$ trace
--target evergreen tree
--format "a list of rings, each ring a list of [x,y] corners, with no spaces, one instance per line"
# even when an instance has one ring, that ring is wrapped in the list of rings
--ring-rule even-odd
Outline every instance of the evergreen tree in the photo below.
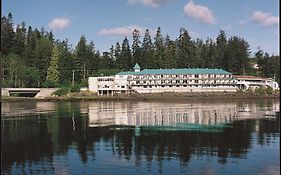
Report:
[[[132,58],[133,62],[130,64],[135,65],[133,64],[137,63],[141,62],[141,52],[140,43],[141,45],[140,40],[140,34],[138,30],[136,29],[134,29],[133,34],[132,32],[133,36],[132,52],[133,60]]]
[[[203,56],[205,55],[201,55],[201,54],[203,50],[203,43],[202,39],[197,39],[194,43],[194,57],[195,63],[194,61],[194,66],[198,68],[201,67],[199,68],[203,67]]]
[[[95,71],[97,71],[99,67],[99,62],[98,64],[99,56],[100,55],[97,55],[93,41],[91,41],[89,45],[87,45],[89,56],[88,54],[87,65],[87,76],[93,75]]]
[[[121,47],[118,41],[115,46],[114,52],[114,56],[116,60],[116,64],[117,68],[121,69],[122,67],[122,65],[121,60],[122,62],[121,55]]]
[[[84,35],[82,36],[81,36],[79,41],[77,45],[76,44],[75,53],[75,67],[76,71],[79,71],[74,75],[76,75],[75,78],[79,83],[81,80],[81,79],[86,77],[86,63],[87,57],[86,53],[88,53],[87,50],[86,39]]]
[[[39,86],[43,85],[42,84],[46,79],[47,74],[47,70],[50,64],[50,60],[52,51],[52,45],[51,41],[50,41],[46,38],[41,38],[41,36],[39,35],[36,37],[40,38],[37,45],[35,49],[35,55],[36,60],[34,61],[37,68],[40,72],[40,77]]]
[[[58,42],[56,46],[58,49],[58,54],[59,52],[58,59],[59,57],[58,62],[59,78],[59,82],[65,84],[70,84],[72,81],[72,70],[73,70],[75,65],[74,64],[73,54],[70,51],[69,45],[68,44],[68,40],[63,40],[62,42]]]
[[[228,66],[226,70],[238,74],[244,74],[249,67],[249,55],[250,53],[249,48],[249,44],[243,39],[239,37],[235,36],[233,37],[231,37],[228,41],[228,50],[227,54],[228,60]]]
[[[55,46],[52,51],[51,59],[50,62],[50,66],[49,66],[47,71],[47,75],[46,79],[56,84],[59,83],[59,68],[58,64],[59,56],[59,49]]]
[[[227,54],[227,39],[224,31],[220,29],[219,34],[216,39],[216,49],[217,53],[216,60],[216,67],[219,68],[226,69],[226,70],[230,67],[226,64],[230,61],[226,60],[228,59]]]
[[[164,46],[163,60],[162,65],[163,68],[176,68],[177,53],[176,46],[175,42],[171,40],[170,39],[169,35],[167,35],[165,39]]]
[[[178,59],[178,67],[183,68],[193,68],[194,66],[194,56],[192,52],[193,50],[191,39],[191,38],[189,35],[187,30],[183,28],[181,28],[180,31],[180,35],[178,39]]]
[[[35,51],[36,45],[35,36],[33,35],[33,31],[31,26],[29,26],[26,38],[26,42],[25,47],[23,54],[23,58],[25,62],[25,64],[29,67],[37,67],[37,62],[35,56]]]
[[[153,58],[154,54],[154,48],[151,38],[150,33],[148,29],[146,29],[142,44],[142,54],[141,58],[142,58],[140,62],[139,61],[139,65],[143,68],[153,68],[152,63]]]
[[[132,69],[133,65],[132,56],[130,47],[129,42],[126,36],[124,40],[123,40],[121,52],[121,64],[123,69],[128,70]]]
[[[152,67],[155,68],[160,68],[162,67],[163,57],[164,49],[164,45],[163,36],[162,36],[160,27],[158,27],[156,33],[156,37],[154,38],[155,40],[154,44],[155,46],[155,55],[152,60]]]
[[[207,61],[206,59],[207,67],[208,68],[217,68],[216,65],[216,54],[217,56],[216,46],[212,39],[208,38],[210,39],[207,39],[208,52]]]
[[[9,12],[8,17],[3,16],[1,19],[1,50],[3,55],[8,55],[12,48],[13,48],[15,40],[15,34],[13,30],[13,18],[11,12],[10,14]]]
[[[22,21],[21,25],[17,25],[16,30],[15,37],[15,41],[14,46],[12,50],[12,52],[13,52],[20,56],[21,57],[23,57],[23,55],[25,48],[26,36],[26,32],[25,23],[23,22]]]

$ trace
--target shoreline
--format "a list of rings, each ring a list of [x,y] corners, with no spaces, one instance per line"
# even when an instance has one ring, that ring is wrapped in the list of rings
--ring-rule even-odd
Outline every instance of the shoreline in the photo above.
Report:
[[[121,101],[125,100],[132,101],[138,100],[136,101],[157,100],[185,100],[208,99],[279,99],[280,95],[279,93],[270,94],[264,95],[257,94],[237,93],[171,93],[149,94],[122,94],[114,96],[105,96],[89,95],[85,96],[81,95],[77,94],[73,94],[68,96],[58,97],[35,98],[33,97],[2,97],[1,103],[2,102],[6,102],[29,101],[44,101],[48,102],[63,101],[115,101]]]

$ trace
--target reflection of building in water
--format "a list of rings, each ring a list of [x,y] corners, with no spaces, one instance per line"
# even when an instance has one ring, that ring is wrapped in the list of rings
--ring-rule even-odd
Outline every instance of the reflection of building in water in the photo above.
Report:
[[[227,124],[235,120],[253,118],[253,114],[257,117],[263,117],[267,109],[262,109],[254,104],[252,105],[241,105],[234,103],[196,103],[185,104],[177,103],[165,103],[125,102],[99,102],[95,103],[89,103],[89,109],[90,127],[107,126],[111,125],[136,126],[157,126],[180,127],[205,126],[217,126]]]

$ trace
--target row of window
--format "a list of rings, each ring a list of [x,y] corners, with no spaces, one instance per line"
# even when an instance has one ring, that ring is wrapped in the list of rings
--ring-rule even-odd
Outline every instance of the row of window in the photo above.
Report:
[[[231,77],[231,75],[227,75],[219,74],[220,75],[215,74],[209,75],[211,74],[205,75],[207,74],[200,75],[202,74],[190,74],[188,75],[132,75],[127,78],[132,79],[141,79],[146,78],[150,79],[159,78],[227,78]]]
[[[183,84],[194,83],[211,84],[215,84],[220,83],[227,84],[234,83],[234,81],[222,81],[218,80],[208,81],[200,81],[199,83],[199,80],[181,80],[183,81],[177,80],[162,80],[161,82],[159,81],[160,82],[152,81],[135,81],[135,84],[153,84],[151,83],[156,84]],[[130,82],[130,84],[134,84],[134,82]]]
[[[115,86],[103,85],[98,85],[98,88],[113,88]],[[125,86],[121,85],[123,86],[117,86],[118,88],[122,87],[120,88],[125,88]]]
[[[214,86],[210,85],[181,85],[183,86],[177,85],[153,85],[155,86],[151,85],[146,85],[142,86],[138,85],[136,87],[151,88],[163,87],[163,88],[167,87],[165,88],[170,87],[215,87],[217,88],[218,86],[231,87],[237,87],[234,85],[212,85]]]
[[[98,79],[96,80],[98,81],[114,81],[114,78],[100,78]]]

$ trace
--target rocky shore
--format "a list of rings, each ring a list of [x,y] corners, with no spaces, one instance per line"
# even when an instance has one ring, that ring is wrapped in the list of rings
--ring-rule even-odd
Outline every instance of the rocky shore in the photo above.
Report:
[[[36,98],[24,97],[2,97],[2,101],[10,101],[8,102],[15,101],[22,101],[26,100],[41,101],[78,101],[82,100],[84,101],[107,100],[163,100],[180,99],[184,100],[191,99],[205,99],[203,98],[210,99],[254,99],[275,98],[279,98],[280,96],[279,90],[270,94],[260,94],[253,92],[227,92],[217,93],[219,92],[213,93],[179,93],[169,92],[153,94],[116,94],[113,96],[99,96],[96,94],[88,92],[72,93],[65,95],[67,96],[55,97],[49,97],[41,99]]]

